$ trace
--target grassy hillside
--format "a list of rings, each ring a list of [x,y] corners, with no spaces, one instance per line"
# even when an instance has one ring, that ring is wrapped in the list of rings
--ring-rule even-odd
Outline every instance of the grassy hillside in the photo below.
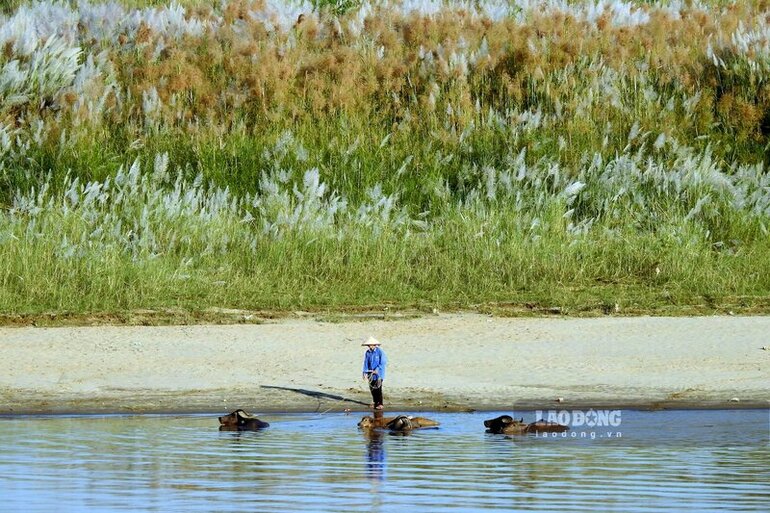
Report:
[[[487,308],[503,305],[513,311],[558,307],[569,313],[616,312],[767,311],[770,307],[770,179],[767,172],[770,125],[770,29],[766,2],[568,2],[553,0],[310,3],[266,1],[125,2],[14,2],[0,14],[0,310],[12,314],[117,312],[151,308],[203,311],[211,307],[282,310],[374,307]]]

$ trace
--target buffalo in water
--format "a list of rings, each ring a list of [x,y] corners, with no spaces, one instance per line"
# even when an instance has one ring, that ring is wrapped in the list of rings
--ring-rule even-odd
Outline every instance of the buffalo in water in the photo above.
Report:
[[[487,429],[487,433],[502,434],[520,434],[535,433],[564,432],[570,429],[566,426],[553,422],[548,422],[541,419],[535,422],[529,423],[524,423],[523,418],[519,420],[515,419],[508,415],[503,415],[494,419],[485,420],[484,425]]]
[[[257,430],[265,428],[270,424],[259,419],[254,415],[248,413],[241,409],[238,409],[227,415],[218,418],[220,424],[219,431],[242,431]]]
[[[420,417],[416,417],[400,415],[395,417],[371,416],[364,416],[357,426],[362,429],[385,429],[396,432],[409,432],[415,429],[434,427],[438,427],[439,423],[431,419]]]

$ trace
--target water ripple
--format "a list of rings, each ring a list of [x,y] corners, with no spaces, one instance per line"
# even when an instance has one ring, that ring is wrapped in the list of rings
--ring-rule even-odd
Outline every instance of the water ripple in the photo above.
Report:
[[[625,511],[699,510],[766,511],[770,500],[770,453],[767,436],[768,412],[756,410],[741,413],[741,430],[729,432],[736,419],[736,412],[623,412],[623,439],[540,439],[484,434],[482,420],[497,414],[425,414],[442,422],[442,427],[397,437],[386,433],[366,434],[356,429],[357,418],[340,414],[265,416],[273,425],[261,432],[218,432],[215,416],[190,415],[37,417],[0,417],[0,486],[4,510],[197,511],[243,508],[271,511],[393,511],[416,507],[421,511],[449,510],[476,511],[521,509],[535,511],[593,511],[597,509]],[[665,437],[648,426],[672,423],[697,429],[672,431]]]

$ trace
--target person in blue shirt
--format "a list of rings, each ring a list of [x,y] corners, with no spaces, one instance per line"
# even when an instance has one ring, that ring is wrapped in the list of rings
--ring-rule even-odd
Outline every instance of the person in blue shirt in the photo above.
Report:
[[[385,368],[387,361],[385,354],[380,347],[381,343],[373,337],[369,337],[362,345],[368,348],[364,356],[363,369],[363,379],[368,382],[373,401],[372,407],[378,410],[383,410],[383,392],[382,387],[385,374]]]

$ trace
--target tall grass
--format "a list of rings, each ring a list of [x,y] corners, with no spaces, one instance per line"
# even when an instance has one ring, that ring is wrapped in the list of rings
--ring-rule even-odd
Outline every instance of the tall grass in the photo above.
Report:
[[[770,180],[766,170],[770,128],[770,30],[763,3],[517,0],[477,2],[361,2],[333,10],[316,3],[227,0],[220,2],[24,2],[0,18],[0,310],[13,313],[118,311],[149,307],[200,310],[213,306],[280,309],[390,304],[465,307],[494,303],[567,307],[571,310],[652,311],[672,307],[763,308],[770,288],[769,262]]]

